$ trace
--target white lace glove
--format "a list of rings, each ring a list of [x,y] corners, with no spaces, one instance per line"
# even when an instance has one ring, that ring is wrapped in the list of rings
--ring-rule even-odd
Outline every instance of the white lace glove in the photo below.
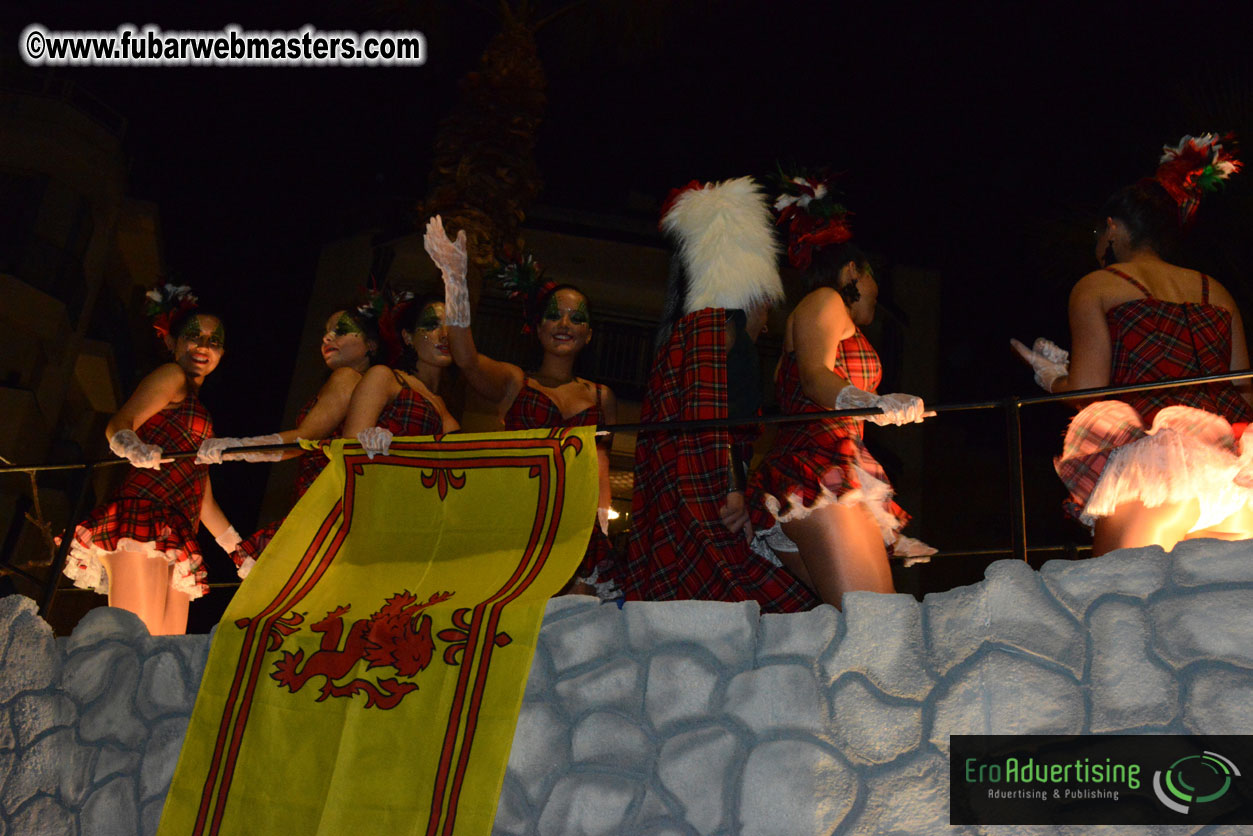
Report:
[[[357,434],[357,440],[371,461],[377,454],[387,455],[390,450],[390,445],[394,434],[387,429],[376,426],[364,429]]]
[[[1033,368],[1035,381],[1047,392],[1052,392],[1052,386],[1057,379],[1068,376],[1069,353],[1045,338],[1037,338],[1031,350],[1014,338],[1010,340],[1011,346],[1025,362]]]
[[[124,429],[115,433],[109,442],[110,450],[116,455],[129,461],[135,467],[159,470],[163,452],[161,446],[144,443],[133,430]]]
[[[599,507],[597,510],[597,518],[600,529],[605,536],[607,537],[609,533],[609,507]]]
[[[466,279],[468,261],[465,230],[460,230],[454,243],[448,239],[441,216],[437,215],[428,221],[423,241],[425,250],[441,272],[445,288],[445,325],[467,328],[470,324],[470,309]]]
[[[896,425],[921,422],[924,418],[925,408],[923,400],[917,396],[900,393],[877,395],[854,386],[848,385],[841,389],[834,404],[834,409],[879,408],[883,413],[879,415],[868,415],[863,418],[881,426],[889,424]]]
[[[215,437],[205,439],[198,450],[195,461],[197,465],[219,464],[225,461],[270,462],[280,461],[283,456],[283,451],[266,451],[222,453],[227,448],[249,447],[284,443],[279,433],[262,436],[241,438]]]
[[[242,541],[242,539],[234,527],[230,526],[226,531],[215,537],[215,541],[228,555],[234,552],[238,547]]]

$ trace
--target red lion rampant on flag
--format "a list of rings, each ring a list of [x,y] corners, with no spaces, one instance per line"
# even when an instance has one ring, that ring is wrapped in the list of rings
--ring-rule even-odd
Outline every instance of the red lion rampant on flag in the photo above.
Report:
[[[413,677],[426,668],[434,656],[435,645],[432,636],[432,619],[420,610],[452,598],[452,592],[434,593],[425,603],[418,603],[417,596],[407,590],[391,595],[379,610],[367,618],[356,620],[345,630],[344,618],[352,605],[337,606],[321,620],[309,626],[311,631],[323,634],[319,649],[305,659],[303,649],[283,652],[270,676],[294,694],[313,678],[321,675],[324,679],[318,702],[330,697],[350,697],[359,693],[366,694],[366,708],[376,707],[386,710],[397,706],[405,695],[419,688],[418,683],[402,681],[396,677]],[[398,675],[373,682],[356,677],[341,683],[363,659],[367,662],[366,670],[390,666]],[[285,622],[295,625],[304,618],[293,612]]]

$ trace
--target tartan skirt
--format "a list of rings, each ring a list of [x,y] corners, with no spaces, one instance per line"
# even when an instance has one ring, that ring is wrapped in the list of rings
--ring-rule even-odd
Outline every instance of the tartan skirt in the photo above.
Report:
[[[101,560],[103,555],[119,551],[141,552],[151,558],[163,559],[172,567],[171,588],[184,593],[194,600],[208,593],[207,574],[192,525],[167,505],[148,499],[132,497],[121,497],[96,507],[76,528],[64,572],[77,587],[91,589],[102,594],[108,594],[108,577]]]

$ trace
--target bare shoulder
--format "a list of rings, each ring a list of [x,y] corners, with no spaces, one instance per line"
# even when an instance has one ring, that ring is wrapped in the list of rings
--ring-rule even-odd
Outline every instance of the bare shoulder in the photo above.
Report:
[[[793,336],[810,335],[816,330],[840,340],[846,339],[854,333],[855,327],[843,298],[837,291],[828,287],[821,287],[812,291],[803,298],[791,315],[790,322]],[[802,337],[801,342],[808,341]]]
[[[324,389],[334,391],[352,390],[364,378],[363,374],[351,368],[342,367],[333,371],[324,385]]]
[[[1238,310],[1237,304],[1234,298],[1227,288],[1214,278],[1209,277],[1209,289],[1210,301],[1217,306],[1231,310]]]
[[[171,403],[178,403],[185,399],[188,393],[188,380],[187,375],[183,368],[174,362],[167,362],[155,369],[141,381],[140,387],[167,394]]]

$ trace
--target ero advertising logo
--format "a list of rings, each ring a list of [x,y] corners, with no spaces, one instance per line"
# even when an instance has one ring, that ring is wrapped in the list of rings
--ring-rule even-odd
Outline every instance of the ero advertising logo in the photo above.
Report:
[[[1253,758],[1253,736],[1189,736],[1185,735],[993,736],[955,735],[950,737],[950,823],[956,825],[987,824],[1253,824],[1253,784],[1243,777]]]

